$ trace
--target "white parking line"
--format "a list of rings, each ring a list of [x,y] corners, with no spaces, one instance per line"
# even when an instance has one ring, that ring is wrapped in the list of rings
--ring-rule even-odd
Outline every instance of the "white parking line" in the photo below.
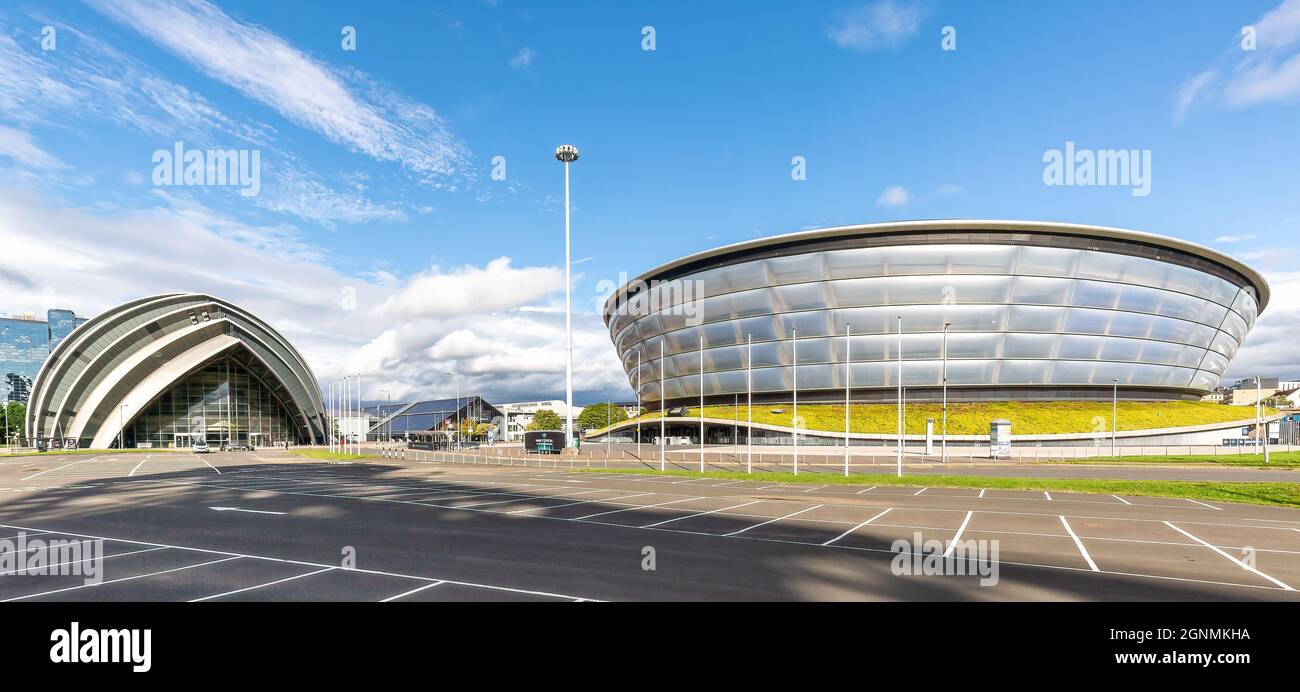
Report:
[[[857,492],[858,495],[864,494],[878,487],[879,486],[874,485],[873,486]]]
[[[821,486],[817,486],[809,488],[801,492],[807,493],[810,492],[827,487],[826,485],[819,485]]]
[[[712,514],[755,504],[762,501],[757,500],[713,510],[700,512],[680,517],[669,519],[639,527],[637,528],[651,528],[660,526],[664,524],[705,515]]]
[[[1075,543],[1082,556],[1093,572],[1100,571],[1083,544],[1080,538],[1077,536],[1068,523],[1064,515],[1059,517],[1063,526]]]
[[[1182,529],[1168,521],[1164,521],[1163,523],[1195,541],[1207,547],[1246,570],[1266,579],[1284,589],[1290,591],[1294,591],[1295,589],[1283,582],[1262,572],[1240,560],[1225,552],[1216,546],[1197,537]]]
[[[405,597],[446,583],[445,581],[436,581],[405,592],[383,599],[379,602],[391,602]]]
[[[645,505],[637,505],[621,509],[606,511],[575,518],[574,521],[580,521],[592,518],[629,511],[640,509],[645,509],[691,501],[705,499],[702,497],[690,497],[681,499]]]
[[[1043,491],[1045,498],[1049,501],[1053,500],[1052,499],[1051,495],[1047,491]]]
[[[285,578],[261,584],[191,600],[190,602],[201,602],[262,588],[314,575],[333,570],[333,566],[328,568],[322,569]]]
[[[648,495],[652,495],[654,493],[645,492],[619,496],[612,498],[604,498],[576,501],[557,505],[525,508],[508,512],[506,514],[516,514],[547,509],[554,509],[578,505],[602,502],[612,502],[624,499]],[[607,492],[619,492],[617,491],[604,491]]]
[[[90,462],[99,458],[99,456],[95,456],[88,459],[77,461],[36,473],[20,480],[26,481],[39,476],[71,466]]]
[[[1222,511],[1222,508],[1217,507],[1212,505],[1189,498],[1183,498],[1188,501],[1214,510]]]
[[[1118,500],[1126,505],[1132,505],[1132,503],[1116,495],[1110,495],[1114,498]]]
[[[981,498],[985,497],[986,489],[981,488],[979,495],[976,497]]]
[[[734,536],[765,525],[788,518],[822,507],[823,505],[819,504],[814,506],[808,507],[782,516],[758,523],[730,533],[722,534],[725,536]]]
[[[918,496],[928,489],[928,487],[923,487],[917,491],[913,494],[914,496]]]
[[[221,474],[221,471],[211,464],[206,460],[194,453],[195,458],[201,461],[214,471],[219,475]]]
[[[86,584],[43,592],[31,594],[0,600],[0,602],[10,602],[70,591],[116,583],[176,572],[239,559],[242,557],[237,555],[187,566],[127,577]]]
[[[956,545],[973,515],[973,511],[968,511],[961,525],[954,536],[949,542],[949,545],[942,557],[948,557],[955,551]]]
[[[134,467],[127,475],[129,477],[133,477],[136,471],[144,465],[145,461],[148,461],[147,455],[146,458],[141,460],[141,462]]]
[[[821,544],[823,546],[828,546],[840,540],[861,528],[872,523],[889,512],[894,508],[891,507],[860,523],[836,537]]]

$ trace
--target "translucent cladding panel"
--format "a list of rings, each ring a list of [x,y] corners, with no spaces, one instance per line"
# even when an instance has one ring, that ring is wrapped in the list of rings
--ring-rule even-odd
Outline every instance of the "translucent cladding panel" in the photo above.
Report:
[[[705,348],[710,348],[741,343],[744,341],[745,336],[741,331],[741,325],[733,320],[719,323],[707,324],[696,329],[703,335]]]
[[[1019,304],[1066,305],[1069,301],[1070,294],[1074,281],[1070,279],[1042,277],[1018,276],[1014,281],[1011,298],[1012,303]]]
[[[955,244],[951,245],[921,245],[891,246],[882,248],[887,275],[922,274],[1010,274],[1019,248],[1012,246],[970,244]]]
[[[1053,366],[1053,362],[1049,360],[1006,360],[1001,362],[998,384],[1007,385],[1026,385],[1047,384],[1051,382],[1051,374]]]
[[[1003,331],[1007,322],[1008,305],[954,305],[911,306],[900,309],[892,306],[882,307],[839,309],[833,311],[835,331],[841,334],[846,323],[851,325],[855,333],[876,334],[896,333],[898,329],[898,316],[903,315],[902,329],[905,333],[928,332],[942,332],[945,321],[951,323],[950,332],[973,331]]]
[[[800,392],[811,389],[826,389],[843,386],[836,376],[835,367],[827,364],[800,366],[796,374],[792,368],[792,383],[797,376],[797,385]],[[741,386],[743,387],[743,380]]]
[[[744,371],[728,371],[720,373],[705,373],[703,379],[704,395],[708,395],[739,393],[744,392],[746,388]],[[691,397],[696,397],[700,396],[700,379],[699,375],[691,377],[682,377],[674,381],[677,388],[682,392],[682,396]]]
[[[937,361],[905,361],[903,365],[903,383],[905,387],[934,385],[938,386],[942,384],[942,363]],[[950,371],[952,363],[948,364]]]
[[[1258,313],[1258,308],[1257,303],[1252,291],[1243,289],[1239,292],[1233,305],[1233,310],[1242,317],[1249,327],[1253,327],[1253,325]]]
[[[828,290],[825,282],[818,282],[777,286],[770,290],[770,306],[778,312],[819,309],[835,306],[834,294]]]
[[[757,369],[792,364],[793,358],[789,341],[781,342],[766,342],[753,344],[752,348],[753,368]]]
[[[705,372],[738,369],[745,368],[745,347],[728,347],[707,349],[704,353]],[[696,367],[698,367],[698,358],[696,358]]]
[[[789,391],[793,387],[790,368],[767,368],[753,371],[753,391]]]
[[[1201,362],[1208,351],[1204,348],[1193,346],[1184,346],[1177,362],[1178,365],[1184,367],[1197,367]]]
[[[1189,295],[1141,286],[1126,285],[1084,280],[1078,280],[1072,302],[1079,306],[1109,308],[1188,319],[1214,325],[1222,315],[1222,309],[1211,309],[1204,300]]]
[[[1076,276],[1083,251],[1079,250],[1047,247],[1026,246],[1021,248],[1016,268],[1016,274],[1023,275],[1072,278]]]
[[[771,289],[764,288],[711,297],[697,303],[685,303],[674,307],[678,309],[689,318],[693,313],[698,316],[697,321],[710,322],[726,319],[733,319],[774,313]],[[824,307],[824,305],[816,305],[813,307]]]
[[[1079,278],[1097,279],[1155,287],[1163,287],[1168,283],[1171,264],[1162,261],[1145,258],[1099,251],[1084,251],[1078,274]]]
[[[841,279],[882,276],[886,275],[885,256],[880,248],[856,248],[850,249],[828,251],[824,253],[824,263],[827,273],[827,278],[834,279]]]
[[[1239,315],[1234,312],[1230,312],[1223,321],[1220,328],[1229,334],[1239,342],[1244,341],[1249,329],[1245,321]]]
[[[1170,264],[1167,270],[1166,283],[1161,287],[1188,294],[1202,297],[1224,306],[1230,306],[1238,290],[1236,286],[1221,278],[1189,267]]]
[[[1197,371],[1193,377],[1190,386],[1191,388],[1208,392],[1217,388],[1221,376],[1214,373],[1202,371]]]
[[[781,339],[797,335],[801,337],[808,336],[828,336],[835,332],[832,326],[832,312],[823,310],[792,313],[777,316],[773,319],[779,323]]]
[[[768,274],[766,265],[763,259],[715,268],[682,277],[687,280],[700,282],[697,286],[702,289],[705,296],[710,296],[767,286],[772,283]]]
[[[985,385],[992,382],[999,382],[998,373],[999,365],[998,361],[984,360],[959,360],[948,362],[948,380],[950,385]]]
[[[1209,326],[1172,318],[1116,311],[1079,308],[1070,308],[1067,312],[1064,330],[1070,333],[1093,334],[1148,338],[1197,345],[1207,344],[1212,337],[1215,330]]]
[[[1208,371],[1220,376],[1224,374],[1228,365],[1228,358],[1216,352],[1210,351],[1206,355],[1200,365],[1200,369]]]
[[[1008,331],[1015,332],[1057,332],[1061,331],[1067,312],[1065,308],[1015,305],[1011,307],[1008,323]]]
[[[1062,337],[1052,334],[1030,334],[1010,333],[1006,335],[1002,354],[1004,358],[1017,359],[1029,358],[1034,359],[1042,359],[1051,358],[1056,355],[1057,341]]]
[[[792,354],[797,350],[797,360],[800,365],[815,363],[826,363],[832,361],[832,353],[830,340],[825,338],[804,339],[800,338],[797,342],[797,349],[792,344]]]
[[[1218,332],[1214,338],[1210,345],[1210,349],[1222,354],[1230,359],[1236,355],[1239,345],[1231,336],[1223,332]]]
[[[1010,296],[1012,277],[996,276],[928,276],[924,277],[905,277],[885,279],[888,287],[886,304],[897,305],[920,304],[954,304],[1007,303]]]
[[[814,252],[770,259],[766,260],[768,271],[774,284],[784,284],[817,281],[823,280],[825,276],[822,253]]]

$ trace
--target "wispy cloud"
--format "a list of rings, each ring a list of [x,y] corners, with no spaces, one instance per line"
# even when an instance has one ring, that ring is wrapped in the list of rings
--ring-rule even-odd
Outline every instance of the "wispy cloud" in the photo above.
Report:
[[[209,76],[276,110],[289,121],[316,132],[330,140],[378,160],[396,162],[419,175],[426,184],[459,171],[468,158],[468,151],[433,109],[392,92],[359,71],[338,71],[316,60],[265,28],[235,20],[205,0],[88,0],[92,6],[108,16],[132,28]]]
[[[1242,36],[1234,37],[1233,44],[1219,59],[1215,65],[1196,74],[1181,85],[1175,99],[1175,121],[1181,120],[1197,103],[1213,103],[1232,108],[1243,108],[1266,103],[1293,102],[1300,99],[1300,0],[1284,0],[1249,26],[1255,31],[1255,50],[1244,50]]]
[[[14,160],[18,164],[40,169],[61,169],[67,167],[58,158],[46,152],[36,145],[28,132],[0,125],[0,157],[8,157]]]
[[[834,25],[827,30],[827,36],[839,47],[867,52],[885,49],[896,49],[918,32],[927,13],[920,5],[892,0],[881,0],[874,3],[836,12]]]
[[[1257,235],[1251,234],[1244,235],[1221,235],[1215,238],[1214,242],[1227,244],[1230,243],[1235,243],[1255,239]]]
[[[895,185],[887,187],[879,196],[876,202],[877,206],[893,207],[902,206],[908,203],[911,196],[908,190],[902,186]]]
[[[518,69],[527,69],[531,66],[535,56],[534,52],[530,47],[525,46],[509,61],[509,65],[513,68]]]

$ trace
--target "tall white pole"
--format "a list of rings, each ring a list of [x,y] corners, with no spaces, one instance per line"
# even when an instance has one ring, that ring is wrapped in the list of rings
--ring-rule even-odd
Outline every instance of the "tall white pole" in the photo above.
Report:
[[[798,414],[797,391],[797,369],[798,365],[797,350],[797,330],[792,330],[792,393],[793,403],[792,410],[793,472],[794,476],[798,474]]]
[[[666,419],[665,406],[666,394],[664,382],[664,373],[666,366],[664,346],[664,341],[661,337],[661,350],[659,367],[660,375],[661,430],[660,441],[660,451],[661,471],[666,470]]]
[[[897,425],[896,473],[898,477],[902,477],[902,448],[904,436],[903,415],[903,384],[902,337],[902,318],[900,314],[897,318],[898,329],[897,344]]]
[[[942,413],[941,436],[941,462],[946,464],[946,433],[947,411],[947,342],[948,330],[952,323],[945,322],[943,332],[942,382]]]
[[[643,374],[641,369],[642,365],[641,360],[642,360],[640,347],[638,348],[637,355],[637,382],[636,389],[637,421],[637,459],[641,460],[641,403],[640,392]]]
[[[846,383],[845,404],[844,475],[849,476],[850,415],[851,381],[851,326],[846,323],[846,350],[845,369]]]
[[[328,451],[332,454],[333,450],[332,404],[332,399],[333,383],[327,380],[324,394],[325,402],[325,440]]]
[[[704,348],[703,335],[699,334],[699,386],[700,404],[699,408],[700,426],[700,447],[699,458],[700,472],[704,472],[704,455],[705,435],[704,412],[704,359],[703,352]]]
[[[1256,436],[1255,443],[1256,451],[1258,451],[1260,444],[1261,409],[1261,397],[1262,391],[1261,378],[1256,375],[1257,393],[1255,408],[1256,416]]]
[[[752,358],[752,334],[747,334],[747,425],[747,473],[752,473]]]
[[[1117,379],[1113,379],[1113,395],[1112,426],[1111,455],[1113,458],[1116,454],[1116,440],[1118,423],[1117,418]]]
[[[573,423],[572,344],[571,311],[570,216],[570,161],[564,161],[565,173],[565,314],[566,336],[566,447],[574,447]]]
[[[361,454],[361,445],[366,433],[366,427],[363,417],[363,406],[361,377],[358,373],[356,376],[356,406],[354,419],[356,420],[359,428],[355,449],[357,454]]]

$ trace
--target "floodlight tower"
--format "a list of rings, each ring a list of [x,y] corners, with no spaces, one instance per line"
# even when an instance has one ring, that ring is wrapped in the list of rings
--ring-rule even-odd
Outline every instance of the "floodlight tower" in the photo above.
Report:
[[[565,311],[566,337],[566,448],[574,447],[573,427],[572,342],[571,311],[570,211],[570,164],[579,159],[579,151],[575,146],[564,144],[555,149],[555,158],[564,164],[565,174]]]

